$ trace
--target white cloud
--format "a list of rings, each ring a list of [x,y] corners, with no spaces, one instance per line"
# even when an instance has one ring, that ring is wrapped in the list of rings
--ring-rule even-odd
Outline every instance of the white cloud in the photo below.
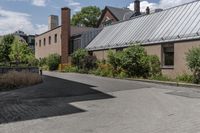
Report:
[[[145,12],[147,6],[149,6],[151,10],[153,10],[157,8],[161,8],[164,9],[172,7],[186,3],[193,1],[195,0],[159,0],[161,1],[157,4],[158,3],[153,3],[146,1],[148,0],[144,0],[142,1],[141,2],[141,11],[144,12]],[[130,4],[128,7],[129,8],[132,10],[134,10],[134,3],[135,2],[131,3]]]
[[[147,7],[150,7],[151,10],[153,10],[157,8],[158,8],[158,4],[156,3],[150,3],[147,1],[141,1],[140,8],[141,6],[141,11],[144,12],[145,12]],[[129,9],[134,10],[134,3],[131,3],[128,7]]]
[[[65,0],[68,4],[68,6],[72,7],[72,8],[75,12],[80,11],[82,7],[80,3],[73,0]]]
[[[9,34],[7,33],[12,33],[18,30],[21,30],[28,34],[39,34],[47,30],[48,29],[47,27],[49,26],[45,25],[41,25],[37,24],[38,25],[33,25],[30,20],[31,15],[24,13],[16,12],[5,10],[1,8],[0,9],[0,35]]]
[[[42,6],[42,7],[46,6],[46,4],[47,0],[32,0],[32,4],[36,6]]]

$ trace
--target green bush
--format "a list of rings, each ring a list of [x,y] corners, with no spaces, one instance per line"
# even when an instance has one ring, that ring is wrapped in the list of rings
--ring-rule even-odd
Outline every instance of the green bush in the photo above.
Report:
[[[41,67],[47,64],[47,58],[43,58],[39,59],[39,66]]]
[[[107,77],[114,77],[113,70],[114,70],[112,66],[113,65],[107,64],[100,64],[102,63],[98,64],[98,67],[94,73],[96,75]]]
[[[83,68],[86,70],[91,70],[95,68],[96,68],[97,64],[97,58],[94,56],[88,55],[84,57],[84,60],[82,64],[83,64]]]
[[[64,67],[64,72],[78,72],[78,68],[70,65],[68,65]]]
[[[79,49],[73,53],[72,56],[72,64],[77,67],[78,67],[79,71],[82,73],[87,73],[91,70],[97,67],[97,60],[95,56],[89,55],[88,56],[88,52],[84,49]]]
[[[39,60],[37,59],[32,55],[31,55],[27,57],[28,61],[28,65],[31,66],[38,66],[39,64]]]
[[[200,47],[196,48],[193,48],[186,53],[186,58],[187,64],[190,70],[193,72],[194,80],[193,82],[198,84],[199,82],[200,84]]]
[[[147,78],[149,75],[150,67],[149,58],[145,51],[143,47],[139,45],[134,45],[122,51],[114,53],[115,52],[110,51],[108,55],[108,61],[113,67],[116,71],[119,68],[121,68],[126,71],[126,72],[129,77],[142,77]],[[152,70],[154,70],[153,68]]]
[[[57,70],[60,63],[60,55],[56,54],[50,54],[47,58],[47,65],[50,71],[51,70]]]
[[[71,57],[72,57],[72,64],[76,66],[77,66],[77,67],[82,69],[83,67],[84,58],[88,55],[87,51],[84,49],[79,49],[73,53]]]
[[[182,75],[180,75],[176,77],[176,80],[180,82],[193,83],[194,79],[193,75],[189,75],[185,73]]]
[[[154,55],[150,55],[148,56],[149,58],[149,67],[150,71],[149,69],[149,75],[150,77],[154,76],[158,76],[161,75],[161,64],[159,60],[158,56]]]
[[[111,64],[115,70],[119,67],[121,67],[122,64],[121,63],[123,62],[122,58],[124,57],[122,57],[124,53],[123,51],[119,51],[114,53],[114,52],[110,50],[108,53],[108,60],[109,64]]]

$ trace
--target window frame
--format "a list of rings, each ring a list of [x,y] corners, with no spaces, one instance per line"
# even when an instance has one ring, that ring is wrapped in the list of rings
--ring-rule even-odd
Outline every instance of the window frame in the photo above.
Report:
[[[41,47],[41,44],[42,42],[40,38],[39,43],[39,47]]]
[[[43,40],[43,44],[45,47],[46,43],[46,38],[44,38]]]
[[[54,36],[54,43],[57,43],[58,35],[56,33]]]
[[[174,47],[174,43],[169,43],[171,44],[163,44],[161,49],[163,50],[161,50],[162,54],[161,52],[162,62],[161,60],[162,64],[161,62],[162,65],[162,68],[167,69],[173,69],[175,64],[175,56]],[[174,62],[168,65],[166,62],[166,56],[167,52],[169,56],[170,53],[173,53],[173,55],[170,55],[169,58],[170,60],[170,56],[173,56],[173,61],[171,62]],[[168,52],[164,51],[167,49],[165,48],[172,48],[172,51],[174,52]]]
[[[48,42],[50,46],[51,44],[51,37],[50,35],[48,39],[49,39]]]

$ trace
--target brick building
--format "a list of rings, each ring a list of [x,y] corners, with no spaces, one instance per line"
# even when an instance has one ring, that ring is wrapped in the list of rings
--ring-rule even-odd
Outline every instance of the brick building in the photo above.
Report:
[[[70,9],[66,7],[61,9],[61,24],[59,27],[59,17],[54,15],[50,15],[48,19],[49,29],[48,31],[36,36],[35,41],[35,57],[38,59],[46,57],[50,54],[58,53],[61,57],[61,62],[64,63],[68,63],[70,58],[70,54],[74,51],[79,48],[85,48],[91,41],[101,30],[101,29],[92,28],[86,27],[75,27],[70,25]]]

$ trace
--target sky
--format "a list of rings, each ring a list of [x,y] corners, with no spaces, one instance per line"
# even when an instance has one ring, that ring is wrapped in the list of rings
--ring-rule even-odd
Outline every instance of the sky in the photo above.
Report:
[[[0,0],[0,35],[9,34],[7,33],[12,33],[18,30],[21,30],[28,34],[39,34],[44,32],[48,30],[48,16],[52,14],[55,15],[60,15],[60,8],[63,7],[67,7],[71,8],[73,14],[81,10],[82,7],[89,6],[97,6],[101,8],[102,9],[106,6],[123,7],[127,7],[133,10],[134,6],[133,1],[135,0]],[[165,9],[168,8],[185,3],[190,2],[195,0],[141,0],[141,10],[144,11],[148,5],[152,11],[153,10],[157,8],[161,8]]]

